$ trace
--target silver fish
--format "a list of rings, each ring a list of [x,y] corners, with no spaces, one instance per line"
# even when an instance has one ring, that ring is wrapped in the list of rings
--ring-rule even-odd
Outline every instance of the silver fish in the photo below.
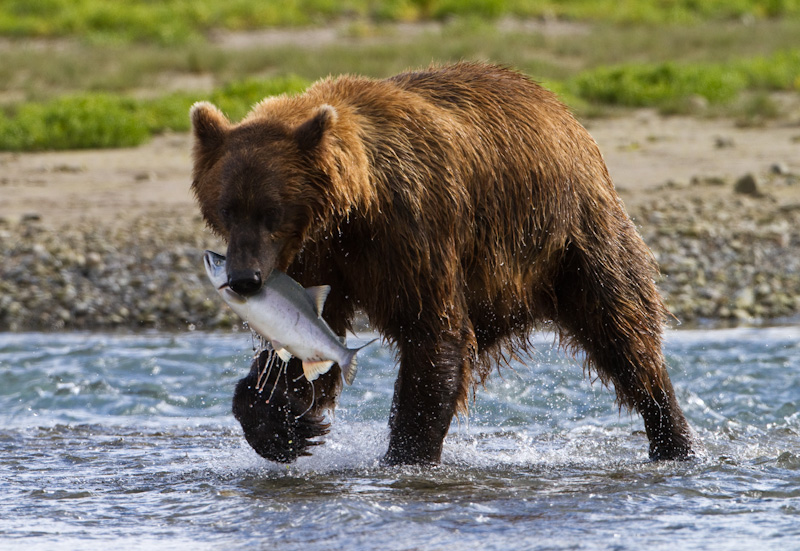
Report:
[[[204,256],[204,263],[207,275],[225,302],[255,331],[270,342],[278,355],[284,361],[288,361],[293,355],[301,360],[304,373],[308,380],[312,381],[328,371],[335,362],[341,367],[343,378],[347,384],[352,384],[357,370],[356,353],[376,340],[355,349],[348,349],[321,317],[322,308],[330,290],[329,286],[304,288],[286,274],[277,270],[273,270],[258,293],[249,297],[244,297],[233,291],[228,285],[225,256],[206,250]]]

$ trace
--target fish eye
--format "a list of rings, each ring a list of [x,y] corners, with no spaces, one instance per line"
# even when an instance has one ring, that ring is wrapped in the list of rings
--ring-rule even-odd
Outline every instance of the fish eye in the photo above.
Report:
[[[221,267],[223,265],[223,261],[219,258],[216,258],[214,261],[214,265],[217,267]]]

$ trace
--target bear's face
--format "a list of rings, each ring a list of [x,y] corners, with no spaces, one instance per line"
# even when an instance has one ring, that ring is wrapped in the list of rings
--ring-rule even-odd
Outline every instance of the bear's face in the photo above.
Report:
[[[193,188],[203,215],[209,226],[228,241],[227,257],[228,283],[236,291],[248,297],[259,291],[264,280],[274,268],[285,270],[302,246],[307,233],[323,207],[324,195],[321,191],[327,179],[314,160],[320,153],[322,139],[335,114],[333,108],[322,109],[294,129],[287,124],[256,119],[233,125],[211,104],[199,103],[192,107],[191,117],[195,135]]]

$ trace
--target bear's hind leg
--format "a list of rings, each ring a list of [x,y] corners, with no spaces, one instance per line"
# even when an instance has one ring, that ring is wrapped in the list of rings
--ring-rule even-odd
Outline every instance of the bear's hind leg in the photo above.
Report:
[[[443,328],[435,334],[427,330],[404,332],[400,347],[400,369],[396,383],[390,419],[390,443],[382,462],[387,465],[408,464],[434,464],[440,461],[443,442],[457,408],[465,406],[471,378],[470,371],[475,360],[477,348],[474,332],[470,321],[465,321],[460,330],[456,328]]]
[[[662,332],[666,311],[648,270],[645,258],[637,258],[625,254],[619,265],[609,268],[601,262],[586,261],[582,253],[572,250],[567,255],[567,261],[556,289],[557,303],[555,321],[572,344],[582,348],[587,354],[587,365],[596,371],[602,382],[613,382],[619,403],[640,412],[650,444],[649,456],[654,460],[685,459],[693,455],[689,426],[678,403],[666,368],[662,350]]]

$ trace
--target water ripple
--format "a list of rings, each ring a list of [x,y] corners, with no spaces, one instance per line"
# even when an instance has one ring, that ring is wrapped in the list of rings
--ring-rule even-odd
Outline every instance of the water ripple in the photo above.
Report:
[[[479,392],[468,416],[455,422],[445,443],[442,465],[434,468],[383,468],[379,462],[389,439],[386,425],[395,375],[393,350],[376,347],[362,358],[357,383],[345,390],[327,443],[289,467],[265,462],[248,447],[229,411],[233,385],[247,371],[250,342],[247,336],[48,334],[0,335],[0,535],[4,548],[45,549],[101,548],[110,543],[122,548],[227,549],[273,546],[283,549],[568,549],[700,548],[705,549],[791,549],[800,536],[800,412],[800,328],[673,332],[668,335],[667,352],[679,398],[707,451],[698,459],[685,462],[649,463],[646,442],[639,417],[619,412],[608,389],[583,379],[579,363],[551,349],[552,335],[536,340],[538,352],[528,364],[514,364]]]

